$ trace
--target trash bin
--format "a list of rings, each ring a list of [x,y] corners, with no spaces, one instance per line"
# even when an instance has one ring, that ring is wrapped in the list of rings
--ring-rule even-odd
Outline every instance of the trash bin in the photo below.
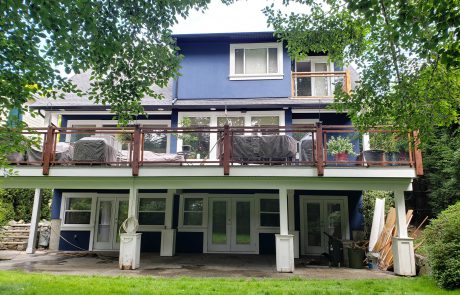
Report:
[[[362,269],[364,265],[365,256],[365,252],[363,249],[359,248],[350,248],[348,249],[349,267],[351,268],[358,269]]]
[[[339,267],[342,265],[343,257],[343,245],[342,241],[325,232],[323,233],[328,236],[329,262],[330,266],[335,267]]]
[[[120,249],[119,264],[119,268],[123,270],[133,270],[139,268],[140,262],[141,233],[124,233],[120,235]]]

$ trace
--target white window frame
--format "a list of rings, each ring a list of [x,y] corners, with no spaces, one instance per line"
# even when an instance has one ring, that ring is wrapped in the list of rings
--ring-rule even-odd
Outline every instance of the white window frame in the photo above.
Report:
[[[90,120],[81,119],[77,120],[67,120],[67,127],[71,127],[77,125],[95,125],[97,129],[102,127],[105,125],[115,125],[119,122],[115,120]],[[171,120],[136,120],[135,123],[141,126],[148,125],[156,125],[160,126],[171,127]],[[166,138],[167,142],[166,147],[166,153],[170,153],[170,149],[171,135],[172,134],[168,133]],[[72,134],[66,134],[65,138],[65,142],[70,143]]]
[[[182,127],[181,123],[185,117],[210,117],[210,122],[209,126],[213,127],[217,127],[217,117],[244,117],[244,127],[251,127],[251,117],[268,116],[278,116],[279,120],[279,126],[285,126],[285,113],[284,109],[279,111],[249,111],[244,113],[239,111],[219,112],[180,112],[178,115],[178,127]],[[210,149],[212,149],[209,154],[209,159],[213,160],[217,159],[217,133],[210,133]],[[183,142],[181,138],[177,138],[177,151],[180,152],[182,151],[182,144]],[[195,160],[201,162],[205,159]],[[187,160],[190,161],[195,161],[193,160]]]
[[[139,214],[141,213],[140,208],[140,200],[143,199],[164,199],[165,201],[165,210],[163,211],[142,211],[145,212],[156,212],[160,213],[163,212],[165,213],[164,218],[163,224],[161,225],[143,225],[139,224],[139,231],[156,231],[161,230],[166,228],[166,224],[169,217],[170,219],[171,210],[168,210],[168,198],[167,194],[155,193],[139,193],[138,195],[137,208],[137,217],[139,221]]]
[[[326,63],[328,73],[329,72],[333,72],[335,67],[333,62],[328,60],[329,56],[308,56],[304,59],[298,60],[295,61],[295,72],[297,72],[297,62],[306,62],[310,61],[312,66],[311,71],[315,73],[314,64],[315,63]],[[332,89],[332,85],[333,81],[336,78],[332,77],[331,78],[327,80],[327,96],[325,97],[333,97]],[[307,97],[318,97],[315,92],[314,94],[315,86],[315,79],[312,79],[311,82],[312,91],[312,95]],[[295,87],[295,94],[297,91],[297,84],[296,84],[292,86]]]
[[[201,193],[194,193],[190,194],[180,194],[179,212],[179,216],[178,229],[185,232],[187,231],[194,232],[203,232],[207,230],[208,222],[208,193],[199,194]],[[202,226],[190,225],[184,225],[184,206],[186,198],[191,199],[196,199],[198,198],[203,200],[202,221]],[[197,212],[196,210],[192,212]]]
[[[229,80],[251,80],[274,79],[284,79],[283,68],[283,49],[282,42],[272,42],[270,43],[242,43],[230,44],[230,67]],[[278,71],[277,73],[255,74],[235,74],[235,49],[261,49],[263,48],[277,48],[277,59]],[[268,62],[268,56],[267,58],[267,64]]]
[[[260,203],[262,199],[271,199],[278,200],[279,203],[279,196],[276,194],[255,194],[255,200],[256,204],[255,205],[256,225],[256,229],[261,233],[279,233],[280,227],[278,226],[262,226],[260,223],[260,216],[262,212],[261,210]],[[278,217],[280,213],[278,211]]]
[[[62,193],[61,206],[60,214],[61,222],[61,229],[84,230],[88,230],[92,231],[94,229],[95,217],[95,211],[97,199],[95,193]],[[67,200],[74,198],[86,198],[91,199],[90,220],[89,224],[65,224],[65,213],[72,210],[66,210]],[[77,211],[83,211],[82,209]]]

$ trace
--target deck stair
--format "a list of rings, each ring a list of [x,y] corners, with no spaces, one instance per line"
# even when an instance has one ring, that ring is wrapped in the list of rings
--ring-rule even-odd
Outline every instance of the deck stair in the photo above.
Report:
[[[23,251],[26,249],[29,235],[30,228],[30,224],[22,223],[16,223],[10,222],[9,225],[4,226],[0,227],[0,250],[16,250]]]

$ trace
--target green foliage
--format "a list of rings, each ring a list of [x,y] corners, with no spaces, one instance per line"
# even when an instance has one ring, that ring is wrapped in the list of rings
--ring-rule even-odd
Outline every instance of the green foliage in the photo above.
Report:
[[[25,103],[39,96],[62,98],[66,92],[74,92],[80,95],[84,95],[94,102],[109,105],[121,125],[125,125],[137,115],[144,112],[141,101],[144,96],[148,96],[161,99],[161,95],[152,90],[151,85],[166,86],[170,78],[178,76],[181,56],[177,54],[177,47],[171,35],[171,26],[177,22],[177,17],[187,17],[191,9],[201,10],[206,8],[211,0],[151,1],[95,0],[81,1],[67,0],[57,1],[26,0],[22,1],[2,1],[0,5],[0,118],[6,118],[10,110],[15,109],[26,111]],[[63,67],[66,73],[78,73],[91,70],[92,87],[88,90],[79,89],[57,71],[56,67]],[[11,142],[2,138],[10,132],[5,124],[0,125],[0,155],[7,155],[8,147],[21,148],[20,139]],[[19,125],[15,131],[17,133],[25,126]],[[0,165],[4,166],[5,162],[0,159]]]
[[[460,12],[457,1],[443,0],[412,1],[394,0],[383,1],[353,0],[330,0],[325,6],[323,1],[306,0],[297,0],[306,6],[303,13],[283,14],[274,10],[274,5],[265,9],[269,24],[273,25],[279,38],[287,43],[289,54],[294,58],[301,58],[308,54],[327,52],[333,61],[340,64],[356,64],[360,72],[360,81],[351,93],[344,93],[340,88],[336,88],[334,108],[340,111],[346,111],[361,131],[380,125],[391,125],[403,134],[408,131],[419,130],[422,139],[428,137],[437,126],[448,126],[458,122],[460,99]],[[292,1],[285,0],[286,5]]]
[[[431,221],[424,231],[425,242],[424,247],[428,256],[428,260],[432,270],[432,275],[440,287],[447,289],[456,289],[460,288],[460,201],[453,205],[449,206],[446,210],[440,213],[437,218]]]
[[[437,128],[430,138],[428,138],[423,150],[423,157],[425,174],[428,181],[430,206],[434,214],[436,214],[460,200],[460,132],[458,128]]]
[[[399,152],[403,150],[407,150],[407,143],[401,139],[394,134],[386,132],[375,132],[369,134],[370,148],[373,149],[382,150],[386,152]]]
[[[351,138],[339,136],[336,137],[332,136],[331,137],[327,142],[327,151],[332,155],[336,155],[340,153],[346,153],[350,155],[356,155],[356,153],[354,153],[353,145],[350,139]]]
[[[15,221],[23,220],[26,222],[30,222],[32,210],[35,191],[34,189],[0,189],[0,225],[2,222],[2,216],[3,218],[3,222],[7,222],[12,219],[17,220]],[[41,219],[50,219],[50,203],[52,196],[52,190],[43,189],[43,196],[41,208]]]
[[[364,219],[364,229],[366,234],[366,238],[368,238],[372,227],[373,216],[375,207],[375,201],[378,197],[379,199],[385,198],[385,214],[387,214],[390,208],[394,206],[394,193],[391,191],[363,191],[363,198],[361,211],[363,215]]]

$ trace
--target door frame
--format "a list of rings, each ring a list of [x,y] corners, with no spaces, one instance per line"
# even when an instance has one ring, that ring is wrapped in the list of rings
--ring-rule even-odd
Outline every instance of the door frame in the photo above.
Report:
[[[343,207],[342,222],[343,236],[345,236],[345,239],[349,239],[350,235],[349,213],[348,208],[348,196],[329,196],[307,195],[299,195],[300,227],[300,240],[301,238],[300,247],[300,251],[301,255],[319,255],[317,254],[307,253],[305,250],[306,243],[305,230],[306,230],[305,225],[305,220],[306,214],[304,211],[306,201],[310,200],[311,201],[343,201]]]
[[[208,210],[206,219],[207,221],[207,229],[204,233],[204,253],[251,254],[258,254],[259,249],[258,246],[258,232],[256,229],[256,221],[257,217],[255,205],[256,199],[253,194],[250,196],[234,194],[236,195],[221,194],[223,195],[208,196],[207,201]],[[225,200],[227,203],[227,213],[230,218],[230,222],[227,221],[227,237],[228,235],[226,249],[222,250],[218,250],[210,249],[211,245],[210,240],[212,236],[212,209],[213,207],[212,202],[216,200]],[[232,247],[236,248],[238,247],[234,241],[236,234],[236,207],[235,205],[237,201],[248,201],[250,204],[250,212],[251,222],[250,227],[251,239],[251,243],[246,249],[238,250],[233,250]]]
[[[129,201],[129,196],[121,196],[117,194],[103,194],[105,195],[100,195],[96,197],[96,201],[94,221],[94,237],[92,243],[92,250],[101,251],[113,251],[119,249],[119,244],[116,243],[116,235],[118,234],[117,223],[119,204],[120,201]],[[111,240],[111,249],[99,249],[97,246],[97,239],[99,218],[100,201],[104,201],[111,200],[113,205],[111,209],[111,232],[110,236]]]

